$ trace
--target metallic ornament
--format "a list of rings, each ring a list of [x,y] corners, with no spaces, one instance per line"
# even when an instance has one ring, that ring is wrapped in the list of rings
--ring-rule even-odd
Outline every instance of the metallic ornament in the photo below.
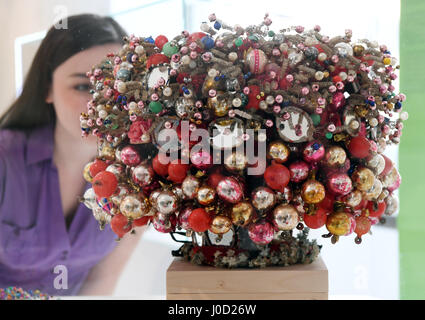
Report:
[[[141,161],[141,158],[138,152],[134,146],[128,145],[121,150],[119,157],[124,164],[128,166],[134,167],[138,165]]]
[[[155,207],[153,208],[158,209],[157,206],[157,198],[162,191],[161,189],[156,189],[151,192],[149,196],[149,201],[152,207]]]
[[[373,186],[369,189],[370,190],[365,191],[365,198],[370,201],[377,200],[380,195],[381,194],[383,189],[383,185],[381,181],[377,178],[375,178]]]
[[[382,181],[383,187],[387,188],[390,192],[394,191],[394,190],[398,189],[401,183],[401,177],[396,167],[394,165],[393,167],[384,178]]]
[[[190,230],[188,219],[193,210],[194,209],[190,206],[186,206],[179,212],[177,221],[178,225],[181,228],[185,230]]]
[[[273,224],[280,230],[291,230],[295,228],[299,222],[299,216],[297,211],[294,207],[294,206],[287,204],[280,204],[280,205],[276,207],[273,211]]]
[[[220,93],[217,93],[217,95],[213,97],[209,97],[207,101],[207,106],[214,111],[214,113],[217,117],[221,117],[225,116],[228,112],[232,105],[231,100],[227,99],[229,98],[224,98],[220,96]]]
[[[375,180],[375,176],[373,172],[369,169],[365,167],[361,167],[361,168],[356,169],[353,173],[351,177],[352,180],[357,189],[361,191],[366,191],[370,189],[374,184]]]
[[[344,149],[338,146],[333,146],[326,150],[326,151],[324,159],[326,164],[327,165],[331,167],[336,167],[343,166],[347,158],[346,153]]]
[[[342,195],[340,196],[346,195],[351,192],[352,188],[352,182],[350,178],[347,174],[343,173],[333,173],[328,177],[327,184],[328,188],[333,194],[338,195]]]
[[[163,233],[169,233],[173,231],[174,231],[177,221],[177,217],[173,214],[166,215],[159,212],[154,215],[154,216],[152,220],[152,224],[156,231]]]
[[[384,157],[380,154],[375,154],[374,156],[367,161],[366,165],[372,170],[373,170],[376,175],[377,175],[381,174],[385,167],[385,161]]]
[[[215,199],[215,196],[216,192],[212,187],[208,186],[203,186],[198,189],[197,198],[198,202],[202,205],[208,205],[212,203]]]
[[[247,167],[248,161],[245,155],[245,154],[237,152],[232,152],[225,157],[224,161],[224,165],[226,169],[232,172],[240,172],[244,170]]]
[[[309,165],[305,162],[301,160],[294,162],[289,165],[290,176],[290,180],[296,183],[303,181],[308,178],[309,170]]]
[[[261,222],[253,224],[251,224],[248,230],[248,234],[251,240],[255,243],[261,245],[265,245],[269,243],[273,240],[274,234],[274,228],[272,224],[266,221],[261,221]]]
[[[263,73],[266,64],[268,60],[267,55],[262,51],[263,50],[250,48],[248,50],[246,54],[245,63],[253,74],[259,74]]]
[[[234,205],[231,210],[231,215],[232,223],[238,226],[246,227],[244,226],[246,226],[252,221],[255,211],[253,207],[250,203],[246,201],[242,201]]]
[[[117,163],[113,163],[106,168],[106,171],[112,172],[117,178],[118,181],[122,180],[124,178],[125,174],[125,166],[121,164]]]
[[[200,184],[200,180],[195,177],[191,175],[188,175],[184,180],[182,184],[182,191],[184,195],[187,199],[193,199],[196,197]]]
[[[386,206],[385,214],[388,215],[393,215],[398,209],[398,202],[397,198],[393,195],[389,195],[385,200]]]
[[[117,188],[115,192],[110,198],[111,200],[116,206],[120,206],[121,203],[125,196],[129,194],[131,192],[126,184],[118,184]]]
[[[171,213],[175,212],[178,208],[178,199],[176,195],[173,192],[169,191],[161,191],[156,198],[156,207],[159,212],[165,215],[171,214]]]
[[[312,141],[305,146],[303,152],[303,156],[304,160],[310,163],[314,163],[319,161],[324,157],[325,153],[325,149],[323,145],[323,144],[318,141]]]
[[[91,165],[95,162],[90,162],[86,164],[83,170],[83,176],[86,181],[90,183],[92,183],[93,178],[90,173],[90,169]]]
[[[181,118],[185,118],[189,117],[192,113],[192,109],[194,108],[194,103],[192,99],[188,99],[183,97],[180,97],[176,100],[175,105],[175,109],[177,116],[179,116]]]
[[[241,201],[243,197],[243,189],[241,185],[235,178],[231,177],[225,177],[218,183],[217,188],[217,193],[220,198],[225,201],[229,203],[237,203]]]
[[[191,164],[195,167],[200,170],[206,170],[212,167],[213,165],[213,159],[211,154],[207,151],[203,150],[200,150],[195,152],[191,152],[190,157]]]
[[[346,234],[350,232],[351,228],[352,221],[350,218],[350,214],[343,212],[335,212],[328,216],[326,224],[326,226],[329,232],[335,235],[340,236],[346,235]]]
[[[141,164],[137,166],[132,168],[131,169],[131,177],[133,182],[142,187],[144,187],[148,185],[152,182],[154,176],[154,172],[151,166],[150,166],[146,164]]]
[[[362,199],[362,192],[356,189],[354,190],[353,190],[344,197],[343,200],[345,204],[353,208],[358,206],[361,203]]]
[[[271,208],[275,204],[276,198],[275,194],[270,188],[266,187],[258,187],[252,192],[251,197],[252,205],[258,210],[267,210]]]
[[[92,210],[97,207],[96,204],[96,199],[97,197],[93,189],[91,188],[90,188],[86,190],[83,196],[82,201],[87,208]]]
[[[222,215],[218,215],[213,218],[209,230],[215,234],[224,234],[228,232],[232,226],[232,221],[227,217]]]
[[[324,199],[325,195],[325,188],[322,183],[321,183],[316,180],[311,179],[307,181],[302,185],[302,189],[301,193],[303,200],[307,203],[311,204],[315,204],[320,202]]]
[[[120,209],[121,213],[129,219],[136,219],[141,218],[144,214],[147,208],[144,197],[141,195],[130,194],[125,197],[122,201],[120,205]]]
[[[280,141],[274,141],[269,144],[267,154],[267,158],[274,160],[279,163],[283,163],[287,161],[289,156],[290,152],[289,148],[283,143]]]

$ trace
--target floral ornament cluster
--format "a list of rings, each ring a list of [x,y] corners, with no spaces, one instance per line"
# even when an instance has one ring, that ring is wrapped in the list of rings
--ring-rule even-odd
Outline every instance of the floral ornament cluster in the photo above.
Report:
[[[195,241],[196,235],[208,236],[218,244],[227,233],[237,234],[239,229],[245,229],[254,245],[263,246],[280,241],[295,229],[325,227],[334,244],[339,237],[354,234],[356,244],[384,214],[392,215],[399,207],[393,193],[400,185],[401,177],[393,163],[384,153],[386,146],[399,143],[403,125],[409,114],[403,110],[405,95],[395,93],[394,81],[399,67],[387,47],[365,39],[352,42],[352,32],[347,29],[344,35],[331,38],[321,34],[319,25],[308,31],[301,26],[272,31],[270,18],[267,14],[261,24],[245,27],[228,25],[211,14],[198,32],[191,33],[184,31],[171,40],[163,35],[143,38],[132,35],[124,38],[125,43],[119,52],[110,54],[87,74],[93,86],[93,97],[80,117],[83,136],[94,135],[98,138],[98,157],[86,165],[83,177],[93,185],[82,198],[102,227],[108,222],[120,239],[136,227],[150,223],[158,232],[171,233],[181,229]],[[201,131],[208,133],[208,148],[197,148]],[[170,133],[166,148],[160,143],[163,131]],[[258,154],[254,157],[240,146],[249,146]],[[238,241],[232,241],[229,246],[238,248]],[[258,168],[255,174],[248,174],[249,170]],[[170,157],[173,152],[178,154],[178,158]]]

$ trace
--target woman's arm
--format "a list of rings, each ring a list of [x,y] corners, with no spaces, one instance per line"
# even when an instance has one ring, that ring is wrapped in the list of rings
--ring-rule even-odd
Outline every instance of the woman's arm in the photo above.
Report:
[[[120,240],[119,244],[114,248],[112,252],[103,259],[95,266],[90,271],[88,276],[78,295],[89,296],[93,295],[98,296],[105,296],[112,295],[114,291],[119,278],[125,266],[132,254],[147,226],[136,227],[136,234],[128,234]]]

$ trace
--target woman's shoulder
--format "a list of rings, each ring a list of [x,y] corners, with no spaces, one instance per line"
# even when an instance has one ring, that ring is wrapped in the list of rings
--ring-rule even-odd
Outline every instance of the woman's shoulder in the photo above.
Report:
[[[0,129],[0,161],[11,163],[20,164],[24,161],[28,164],[32,162],[36,162],[40,157],[44,159],[52,152],[52,126],[44,126],[26,130],[12,129]]]
[[[27,132],[23,130],[13,129],[0,129],[0,150],[7,151],[13,151],[18,146],[23,144],[26,140],[27,136]]]

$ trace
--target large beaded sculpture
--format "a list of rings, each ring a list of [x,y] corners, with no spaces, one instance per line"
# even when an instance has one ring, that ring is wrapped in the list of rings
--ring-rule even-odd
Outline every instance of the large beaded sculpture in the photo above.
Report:
[[[119,239],[139,226],[150,224],[159,232],[167,233],[184,244],[173,253],[193,262],[221,267],[259,267],[313,262],[322,247],[307,238],[309,229],[327,228],[326,236],[335,244],[339,237],[352,236],[358,245],[373,225],[383,221],[382,214],[391,215],[397,210],[398,204],[393,192],[400,186],[401,178],[393,162],[383,154],[387,145],[398,143],[407,113],[401,110],[405,95],[394,93],[397,63],[386,47],[365,39],[352,43],[352,31],[346,30],[345,35],[331,38],[321,34],[319,25],[308,31],[302,25],[272,32],[270,18],[266,14],[263,23],[246,27],[228,25],[211,14],[208,23],[202,23],[200,32],[183,32],[171,40],[162,35],[155,38],[128,36],[120,52],[110,54],[89,72],[93,96],[80,118],[83,137],[94,134],[98,139],[98,157],[86,166],[83,177],[93,184],[81,200],[90,208],[102,228],[109,223]]]

